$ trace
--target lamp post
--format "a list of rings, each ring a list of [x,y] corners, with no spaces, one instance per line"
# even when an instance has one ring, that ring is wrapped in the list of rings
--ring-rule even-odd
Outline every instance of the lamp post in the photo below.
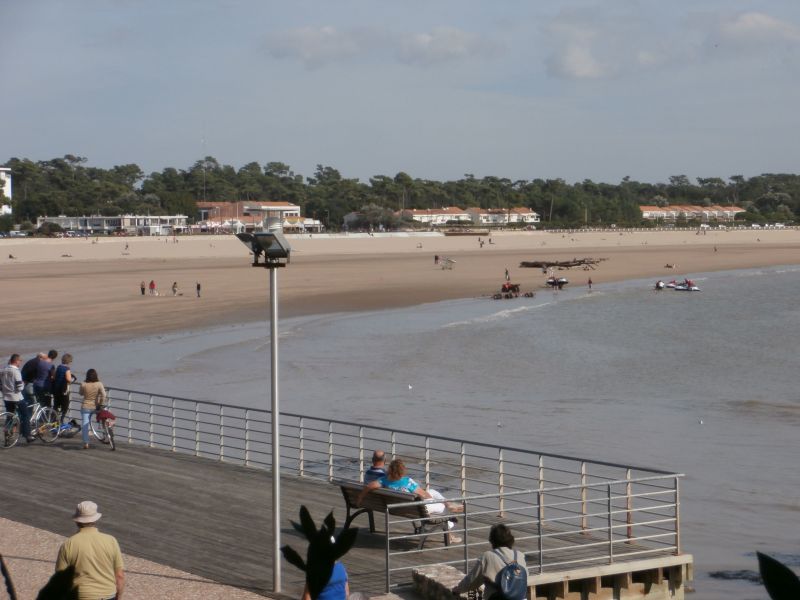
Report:
[[[278,300],[277,269],[286,266],[289,261],[291,248],[280,230],[281,215],[279,210],[279,218],[276,224],[273,219],[270,231],[250,234],[245,232],[236,234],[239,240],[248,246],[253,255],[252,267],[263,267],[269,271],[270,291],[270,329],[271,351],[271,419],[272,456],[272,512],[273,542],[273,592],[281,592],[280,509],[280,442],[279,419],[278,370]],[[245,216],[249,212],[261,212],[261,209],[245,209]],[[263,262],[258,261],[263,255]]]

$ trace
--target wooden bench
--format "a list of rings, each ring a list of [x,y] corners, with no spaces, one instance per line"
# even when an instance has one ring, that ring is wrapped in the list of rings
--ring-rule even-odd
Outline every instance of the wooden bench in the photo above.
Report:
[[[449,522],[458,520],[455,516],[446,513],[429,514],[427,505],[422,504],[411,506],[391,508],[392,504],[399,504],[421,500],[422,498],[414,494],[381,488],[372,490],[365,496],[361,505],[357,504],[358,497],[364,488],[364,483],[342,480],[332,480],[333,484],[339,486],[344,497],[347,513],[344,527],[348,528],[354,519],[365,512],[368,516],[370,532],[375,533],[374,511],[384,514],[388,507],[390,515],[404,517],[410,519],[414,529],[414,533],[418,535],[440,530],[444,533],[444,545],[449,545]],[[419,549],[423,548],[427,535],[423,535],[420,539]]]

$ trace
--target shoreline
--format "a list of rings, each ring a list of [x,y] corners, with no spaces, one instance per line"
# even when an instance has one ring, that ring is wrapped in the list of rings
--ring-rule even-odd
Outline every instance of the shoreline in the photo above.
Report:
[[[699,273],[800,264],[800,230],[713,231],[703,236],[690,232],[493,233],[493,244],[480,247],[474,238],[426,236],[324,238],[290,238],[293,250],[291,265],[279,271],[279,310],[281,318],[406,307],[438,301],[487,297],[499,290],[507,267],[512,281],[520,283],[523,291],[542,291],[545,277],[540,269],[518,267],[522,260],[567,260],[577,257],[607,258],[595,270],[568,269],[555,272],[570,279],[570,287],[585,286],[590,276],[596,289],[618,281],[650,278],[668,281]],[[268,319],[268,279],[265,269],[252,269],[244,246],[232,236],[180,237],[177,244],[169,238],[105,238],[94,244],[85,239],[0,240],[0,271],[5,293],[0,294],[0,310],[14,318],[6,320],[1,352],[17,351],[6,347],[11,340],[45,341],[49,337],[107,341]],[[140,295],[139,282],[156,280],[161,296]],[[455,259],[454,269],[445,271],[433,263],[434,254]],[[171,282],[179,282],[179,295],[172,297]],[[195,282],[202,283],[201,298],[195,295]]]

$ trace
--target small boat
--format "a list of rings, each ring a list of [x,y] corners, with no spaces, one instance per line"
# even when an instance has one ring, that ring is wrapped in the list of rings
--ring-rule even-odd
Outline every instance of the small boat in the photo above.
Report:
[[[665,285],[663,281],[659,280],[660,281],[657,281],[654,287],[655,292],[656,291],[661,291],[665,289]]]
[[[567,279],[563,277],[557,278],[551,277],[546,280],[547,285],[553,288],[562,289],[565,285],[569,283]]]
[[[674,291],[700,291],[700,288],[696,285],[694,281],[686,278],[683,282],[677,283],[674,287]]]
[[[675,280],[672,280],[665,285],[666,288],[674,289],[678,284],[679,283]]]

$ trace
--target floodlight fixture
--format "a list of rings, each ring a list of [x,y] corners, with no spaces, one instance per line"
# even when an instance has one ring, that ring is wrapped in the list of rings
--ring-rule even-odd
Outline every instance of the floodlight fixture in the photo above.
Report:
[[[250,233],[245,232],[236,234],[237,238],[248,247],[253,255],[253,261],[252,266],[256,267],[273,268],[283,267],[290,262],[291,247],[288,241],[281,232],[277,231]],[[259,263],[259,258],[263,255],[264,259],[263,263]]]

